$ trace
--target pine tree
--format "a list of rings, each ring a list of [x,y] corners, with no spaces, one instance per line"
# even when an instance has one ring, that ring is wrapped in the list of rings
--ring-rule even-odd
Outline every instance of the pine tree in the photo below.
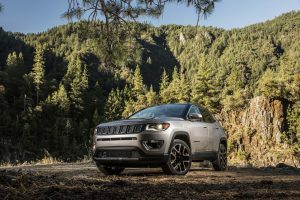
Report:
[[[150,56],[149,56],[146,62],[148,63],[146,64],[152,64],[152,60]]]
[[[102,111],[104,106],[102,105],[105,105],[105,100],[102,88],[100,86],[99,81],[96,81],[95,86],[94,84],[93,90],[89,91],[88,94],[88,98],[94,102],[89,106],[94,106],[97,111],[97,112]]]
[[[26,68],[24,65],[23,57],[18,55],[22,55],[22,53],[17,54],[16,52],[13,52],[9,54],[8,55],[6,62],[6,66],[5,66],[3,71],[2,72],[0,68],[0,84],[1,86],[2,82],[5,87],[6,91],[6,95],[8,102],[14,102],[10,109],[15,109],[17,105],[15,104],[17,101],[22,102],[24,102],[24,92],[26,81],[25,83],[24,75],[27,71],[26,72]],[[25,106],[22,106],[23,111]],[[17,106],[20,108],[22,107]]]
[[[133,92],[133,96],[134,94],[136,98],[137,97],[142,94],[145,94],[146,90],[146,88],[143,82],[143,78],[141,73],[140,68],[141,67],[137,66],[134,72],[134,76],[132,82],[133,87],[132,88]]]
[[[16,52],[11,52],[13,53],[9,53],[6,61],[6,65],[9,66],[17,66],[18,64],[18,57]]]
[[[147,106],[151,106],[157,104],[158,102],[158,97],[156,93],[153,89],[153,87],[151,84],[150,89],[146,94],[147,104]]]
[[[70,55],[69,60],[69,62],[67,67],[67,71],[64,77],[64,82],[68,85],[70,86],[73,80],[74,78],[75,80],[76,75],[82,71],[82,68],[83,64],[81,60],[80,55],[79,53],[74,52]]]
[[[55,105],[64,113],[68,113],[68,112],[70,108],[70,103],[67,92],[63,84],[60,84],[59,87],[58,91],[56,91],[52,94],[50,102],[54,105]],[[49,100],[48,101],[49,103]]]
[[[144,107],[145,105],[146,100],[146,96],[145,96],[147,92],[146,86],[144,85],[142,76],[139,65],[137,66],[134,72],[134,76],[132,78],[130,87],[126,87],[124,90],[124,97],[126,97],[127,101],[125,101],[125,105],[126,105],[122,114],[125,117],[127,117],[134,112]]]
[[[169,85],[169,78],[167,74],[165,69],[164,69],[161,79],[159,91],[160,101],[162,103],[168,103],[170,98],[170,94],[168,89]]]
[[[218,110],[219,106],[219,93],[217,83],[216,75],[212,69],[208,67],[203,67],[198,71],[192,92],[192,101],[197,104],[200,105],[204,106],[212,112],[216,112]]]
[[[119,119],[123,116],[122,115],[124,105],[122,97],[122,95],[119,89],[118,88],[116,89],[112,89],[112,90],[109,94],[107,101],[104,108],[104,116],[107,121],[116,120],[114,119]]]
[[[80,60],[78,60],[75,62],[71,61],[68,65],[68,70],[65,79],[67,83],[70,82],[70,98],[73,112],[77,113],[83,110],[84,96],[85,93],[88,87],[88,78],[86,66],[82,66],[82,62],[81,62],[79,57],[75,57]],[[74,64],[76,65],[74,67],[73,63]],[[82,71],[82,67],[84,68]]]
[[[191,87],[190,83],[186,77],[184,72],[183,67],[180,68],[179,81],[179,86],[178,84],[179,89],[178,98],[178,102],[183,103],[188,102],[190,101],[191,93]]]
[[[16,52],[11,52],[13,53],[9,53],[6,61],[6,65],[5,70],[12,79],[19,79],[25,72],[24,61],[22,52],[21,51],[18,55]],[[21,82],[18,80],[13,80],[16,81]]]
[[[18,55],[17,63],[19,66],[23,66],[24,64],[24,59],[23,54],[21,51]]]
[[[44,58],[44,52],[41,46],[38,46],[36,49],[34,57],[34,62],[32,70],[31,75],[33,79],[33,82],[36,88],[36,99],[37,105],[39,102],[39,95],[40,87],[44,82],[44,63],[45,65]]]
[[[174,69],[172,75],[172,80],[169,85],[168,89],[170,93],[170,94],[169,102],[167,103],[176,103],[178,102],[178,98],[180,94],[180,81],[178,73],[178,71],[177,67],[174,67]]]

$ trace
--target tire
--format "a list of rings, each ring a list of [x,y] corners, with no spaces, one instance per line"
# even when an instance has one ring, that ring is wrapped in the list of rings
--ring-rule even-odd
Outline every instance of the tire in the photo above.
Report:
[[[98,163],[96,163],[97,167],[99,170],[101,172],[106,175],[118,175],[123,172],[125,168],[112,166],[103,165]]]
[[[171,175],[185,175],[190,169],[192,160],[191,157],[191,152],[190,148],[184,141],[177,139],[175,139],[170,147],[168,160],[162,167],[164,173]]]
[[[220,142],[217,158],[216,160],[212,162],[213,168],[216,171],[223,171],[227,170],[227,150],[225,145],[221,143]]]

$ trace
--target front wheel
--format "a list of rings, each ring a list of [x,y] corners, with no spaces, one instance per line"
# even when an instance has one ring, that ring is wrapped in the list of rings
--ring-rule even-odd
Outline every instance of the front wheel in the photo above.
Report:
[[[189,147],[185,142],[181,140],[175,139],[169,151],[169,155],[168,160],[162,167],[163,171],[167,174],[174,175],[185,175],[189,170],[191,166],[191,151]]]
[[[213,167],[215,171],[225,171],[227,168],[227,153],[226,146],[224,144],[220,143],[218,153],[217,158],[216,160],[212,162]]]
[[[112,166],[103,165],[98,163],[96,163],[97,167],[99,170],[100,171],[104,174],[107,175],[118,175],[123,172],[125,168]]]

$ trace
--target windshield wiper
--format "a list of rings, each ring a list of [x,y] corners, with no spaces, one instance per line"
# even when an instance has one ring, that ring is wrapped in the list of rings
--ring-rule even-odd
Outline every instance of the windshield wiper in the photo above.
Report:
[[[134,119],[152,119],[156,117],[143,118],[141,117],[139,118],[128,118],[129,120]]]

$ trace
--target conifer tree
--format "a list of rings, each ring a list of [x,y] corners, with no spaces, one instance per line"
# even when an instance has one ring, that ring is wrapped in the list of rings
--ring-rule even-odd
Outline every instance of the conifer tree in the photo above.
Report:
[[[169,103],[176,103],[178,102],[178,98],[180,94],[180,81],[178,73],[178,68],[176,67],[175,66],[172,74],[172,81],[171,81],[169,86],[168,89],[170,93],[170,96],[168,104]]]
[[[146,64],[152,64],[152,60],[150,56],[149,56],[146,62],[148,63]]]
[[[178,98],[178,102],[182,103],[187,102],[189,102],[191,95],[191,88],[190,81],[186,78],[183,67],[180,68],[179,81],[179,86],[178,84],[179,89]]]
[[[119,119],[122,117],[123,105],[124,105],[121,92],[120,92],[119,88],[115,89],[112,89],[112,90],[109,94],[107,101],[104,108],[104,116],[107,121],[118,119]]]
[[[161,79],[159,91],[160,101],[162,103],[168,103],[170,98],[170,94],[168,89],[169,85],[169,78],[167,74],[165,69],[164,69]]]
[[[156,93],[153,89],[153,87],[151,84],[150,89],[146,94],[147,104],[147,106],[151,106],[157,104],[158,102],[158,97]]]
[[[67,113],[69,111],[70,107],[70,103],[67,92],[63,84],[60,84],[58,90],[56,91],[52,94],[50,102],[58,107],[63,113]],[[49,100],[48,101],[49,103]]]
[[[89,99],[93,101],[93,104],[90,104],[90,106],[94,106],[98,113],[100,112],[98,111],[102,111],[104,106],[102,105],[105,105],[105,100],[104,96],[103,91],[99,83],[99,81],[96,81],[95,86],[94,84],[93,90],[89,91],[87,94],[91,97],[93,97]]]
[[[212,69],[208,67],[204,67],[200,69],[199,70],[196,77],[196,78],[194,82],[194,85],[192,93],[192,101],[197,104],[200,105],[204,106],[212,112],[216,112],[219,106],[218,105],[219,96],[218,93],[219,93],[218,89],[216,76]]]
[[[68,65],[68,69],[66,74],[64,78],[66,84],[70,89],[70,99],[72,107],[72,112],[73,112],[77,113],[82,111],[83,110],[84,96],[85,93],[88,88],[88,80],[87,69],[80,59],[80,56],[77,54],[73,54]]]
[[[6,61],[6,65],[5,70],[12,79],[11,81],[20,82],[20,78],[25,72],[24,61],[22,52],[21,51],[18,55],[16,52],[11,52],[13,53],[9,53]]]
[[[44,82],[44,72],[45,74],[44,67],[45,67],[44,64],[45,64],[44,59],[44,52],[41,46],[38,46],[36,49],[34,57],[34,62],[32,70],[31,75],[33,79],[33,82],[35,86],[36,90],[36,102],[38,105],[39,101],[39,95],[40,87]]]
[[[135,112],[135,102],[131,99],[130,99],[126,101],[125,104],[126,105],[122,113],[122,117],[125,118],[129,117],[131,115]]]
[[[6,65],[9,66],[17,66],[18,64],[18,60],[17,53],[15,52],[11,52],[13,53],[9,53],[6,61]]]
[[[73,80],[74,78],[75,80],[76,75],[81,72],[83,64],[80,58],[80,54],[76,52],[73,52],[70,56],[68,65],[67,67],[67,71],[64,77],[64,81],[66,84],[66,85],[70,86]]]
[[[24,59],[23,54],[21,51],[18,55],[17,63],[19,66],[23,66],[24,64]]]
[[[18,56],[22,53],[17,54],[16,52],[13,52],[8,54],[8,56],[6,60],[6,65],[4,68],[3,73],[0,69],[0,86],[3,82],[4,87],[5,85],[7,100],[10,101],[14,101],[18,99],[18,101],[24,101],[24,90],[25,80],[23,76],[26,72],[26,67],[25,69],[23,62],[24,64],[23,58],[22,56]],[[23,106],[22,105],[23,111],[25,106]],[[6,77],[8,78],[3,78]],[[13,107],[15,106],[14,104]]]
[[[132,82],[133,88],[132,86],[133,94],[134,96],[135,94],[135,98],[136,97],[142,94],[145,94],[146,90],[146,88],[143,82],[143,80],[140,68],[141,67],[137,66],[134,72],[134,76]]]

